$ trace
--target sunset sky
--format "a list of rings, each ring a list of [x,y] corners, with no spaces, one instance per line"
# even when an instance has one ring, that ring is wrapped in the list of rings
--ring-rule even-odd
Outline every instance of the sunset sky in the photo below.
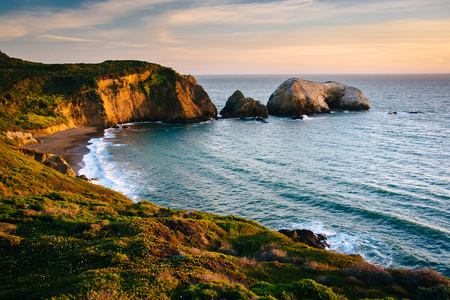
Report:
[[[99,62],[110,59],[133,59],[149,61],[171,67],[184,74],[271,74],[275,73],[292,74],[331,73],[450,73],[450,0],[380,0],[376,1],[344,0],[288,0],[284,1],[216,0],[119,0],[93,1],[67,0],[15,0],[0,2],[0,50],[10,56],[28,60],[49,63],[76,62]]]

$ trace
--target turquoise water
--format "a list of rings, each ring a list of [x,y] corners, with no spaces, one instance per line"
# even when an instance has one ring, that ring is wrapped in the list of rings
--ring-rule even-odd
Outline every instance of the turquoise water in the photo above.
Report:
[[[159,205],[179,209],[207,211],[223,215],[231,214],[255,220],[272,229],[291,228],[306,228],[327,235],[331,250],[343,253],[360,253],[367,261],[388,267],[431,267],[450,277],[450,75],[304,75],[296,77],[309,80],[322,81],[332,80],[360,88],[371,102],[372,110],[363,112],[335,112],[331,114],[311,116],[301,121],[269,116],[267,124],[254,121],[234,120],[221,120],[189,125],[173,125],[157,123],[130,124],[128,129],[107,129],[103,138],[91,139],[90,152],[84,158],[84,168],[79,172],[91,178],[99,178],[98,183],[121,192],[136,201],[149,200]],[[290,76],[282,75],[239,76],[196,76],[220,111],[229,96],[237,89],[243,90],[244,95],[266,102],[278,85]],[[424,113],[411,114],[411,110]]]

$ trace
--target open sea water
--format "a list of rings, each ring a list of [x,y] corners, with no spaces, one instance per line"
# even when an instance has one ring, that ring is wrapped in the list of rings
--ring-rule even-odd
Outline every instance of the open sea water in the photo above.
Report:
[[[322,82],[331,80],[360,88],[371,103],[371,111],[355,112],[337,111],[330,114],[316,115],[300,120],[270,116],[267,123],[230,119],[187,125],[152,123],[129,124],[127,129],[106,129],[103,137],[92,139],[80,173],[90,178],[98,178],[97,183],[123,193],[135,201],[148,200],[158,205],[179,209],[206,211],[222,215],[234,215],[252,219],[274,230],[285,228],[305,228],[327,235],[331,251],[360,254],[368,261],[385,267],[398,268],[430,267],[450,277],[450,75],[215,75],[195,76],[220,111],[235,90],[240,89],[245,96],[254,98],[265,104],[274,90],[286,79],[293,77]]]

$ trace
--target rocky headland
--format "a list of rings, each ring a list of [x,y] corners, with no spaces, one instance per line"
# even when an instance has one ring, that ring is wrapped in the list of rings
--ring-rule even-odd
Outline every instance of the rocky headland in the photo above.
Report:
[[[0,113],[1,117],[0,130],[13,132],[21,129],[37,135],[48,134],[79,126],[111,127],[118,123],[144,121],[160,121],[174,123],[191,123],[205,121],[217,116],[217,110],[207,94],[192,75],[184,76],[169,68],[151,63],[139,61],[107,61],[97,64],[46,64],[30,62],[10,57],[0,51]]]
[[[240,90],[236,90],[228,99],[224,108],[220,112],[221,118],[246,118],[250,117],[257,118],[264,118],[268,117],[268,112],[266,106],[259,101],[252,98],[246,97],[243,94]]]
[[[333,82],[318,83],[297,78],[291,78],[282,83],[270,97],[267,106],[268,111],[270,115],[299,118],[303,115],[309,115],[321,113],[329,113],[333,110],[366,110],[370,109],[369,101],[359,89],[339,83]]]

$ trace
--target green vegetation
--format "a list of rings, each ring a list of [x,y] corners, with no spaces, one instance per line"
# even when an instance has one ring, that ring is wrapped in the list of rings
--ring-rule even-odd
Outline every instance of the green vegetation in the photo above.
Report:
[[[23,155],[13,147],[0,142],[0,288],[0,299],[347,299],[403,299],[448,299],[450,291],[448,279],[429,269],[413,270],[388,270],[365,263],[361,257],[338,254],[296,243],[280,233],[271,231],[253,221],[232,216],[220,216],[204,212],[176,210],[157,206],[147,201],[135,203],[118,193],[76,178],[65,176]]]
[[[450,280],[430,269],[408,270],[388,270],[367,263],[359,256],[345,255],[317,249],[294,242],[286,236],[268,229],[253,221],[233,216],[220,216],[204,212],[177,210],[157,206],[147,201],[136,203],[116,192],[80,179],[63,175],[24,155],[0,134],[0,299],[278,299],[450,299]],[[11,58],[0,52],[0,131],[23,129],[45,128],[65,121],[60,108],[66,104],[87,101],[98,102],[97,80],[101,78],[117,78],[134,73],[151,72],[147,79],[130,87],[152,97],[157,105],[161,105],[177,92],[176,81],[182,76],[170,69],[153,64],[136,61],[109,61],[99,64],[76,64],[50,65],[28,62]]]
[[[177,94],[176,83],[181,77],[178,73],[171,69],[162,69],[155,72],[145,81],[141,83],[140,90],[143,90],[147,96],[151,97],[159,107],[162,106],[164,99],[169,99]]]
[[[137,90],[145,93],[153,98],[158,107],[162,105],[163,100],[177,93],[175,80],[179,79],[183,76],[173,70],[159,65],[141,61],[107,61],[97,64],[46,64],[30,62],[10,57],[0,51],[0,131],[45,128],[67,122],[67,117],[61,112],[61,108],[69,103],[79,104],[84,101],[99,102],[101,98],[97,90],[97,83],[98,79],[111,78],[115,79],[132,74],[150,72],[149,78],[143,82],[133,86]]]

